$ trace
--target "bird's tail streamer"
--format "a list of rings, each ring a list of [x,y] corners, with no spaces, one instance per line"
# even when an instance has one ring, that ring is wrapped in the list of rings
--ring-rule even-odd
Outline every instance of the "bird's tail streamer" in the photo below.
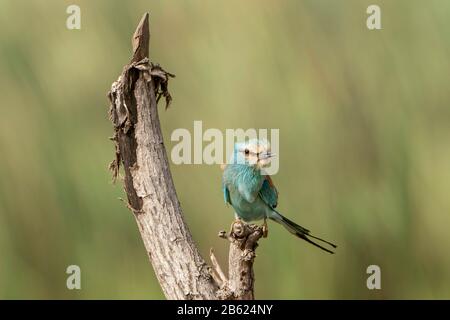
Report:
[[[310,231],[304,228],[292,221],[288,219],[273,209],[274,214],[269,218],[279,223],[287,229],[291,233],[313,245],[329,253],[334,254],[334,252],[315,242],[308,238],[312,238],[324,243],[334,248],[338,247],[330,242],[310,234]]]

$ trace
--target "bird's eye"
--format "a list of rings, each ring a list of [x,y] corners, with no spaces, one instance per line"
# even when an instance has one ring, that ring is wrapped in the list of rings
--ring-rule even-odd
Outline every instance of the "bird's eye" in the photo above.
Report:
[[[244,151],[247,156],[250,152],[248,149],[245,149]]]

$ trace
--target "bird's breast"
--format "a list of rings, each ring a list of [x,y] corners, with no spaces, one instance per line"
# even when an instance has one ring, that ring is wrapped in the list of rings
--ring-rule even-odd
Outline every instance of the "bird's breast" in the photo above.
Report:
[[[237,215],[243,220],[247,222],[259,220],[263,219],[266,215],[266,211],[262,201],[258,196],[254,202],[249,202],[241,195],[237,189],[235,189],[232,191],[230,190],[231,203]]]

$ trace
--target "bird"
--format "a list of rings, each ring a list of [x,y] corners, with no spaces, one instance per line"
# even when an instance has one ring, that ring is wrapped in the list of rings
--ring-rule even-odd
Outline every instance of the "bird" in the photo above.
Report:
[[[276,209],[278,202],[278,192],[270,175],[265,174],[265,170],[270,164],[271,158],[276,155],[271,152],[270,143],[265,139],[250,139],[250,140],[235,143],[231,159],[227,163],[222,166],[222,184],[225,203],[232,206],[235,212],[236,221],[243,221],[247,223],[260,220],[264,220],[262,228],[264,237],[267,237],[268,233],[267,218],[280,224],[292,234],[305,241],[329,253],[334,254],[334,249],[338,247],[330,242],[315,236],[307,229],[299,225],[285,217],[279,212]]]

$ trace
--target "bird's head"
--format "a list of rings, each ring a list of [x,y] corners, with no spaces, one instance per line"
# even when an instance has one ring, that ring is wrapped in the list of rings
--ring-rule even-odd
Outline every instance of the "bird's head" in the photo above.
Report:
[[[270,163],[271,158],[275,155],[271,153],[270,144],[267,140],[263,139],[253,139],[248,141],[240,143],[236,143],[234,149],[234,163],[247,165],[255,167],[259,169],[267,167]]]

